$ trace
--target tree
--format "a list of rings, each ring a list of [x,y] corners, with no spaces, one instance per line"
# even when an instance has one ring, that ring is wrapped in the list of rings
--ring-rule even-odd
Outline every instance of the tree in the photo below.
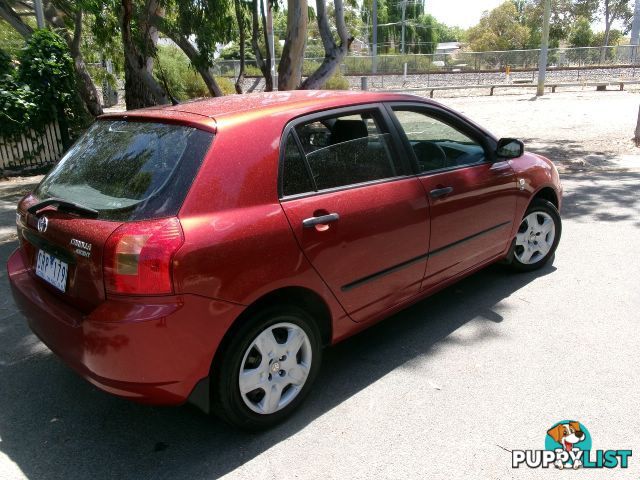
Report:
[[[618,20],[630,25],[630,21],[633,15],[629,0],[603,0],[601,10],[605,24],[604,38],[602,45],[603,47],[609,45],[610,39],[611,28],[614,22]],[[602,48],[600,62],[604,62],[606,55],[606,49]]]
[[[635,131],[635,137],[634,135],[635,142],[637,147],[640,147],[640,110],[639,110],[637,123]]]
[[[14,9],[11,3],[7,0],[0,0],[0,16],[25,39],[29,38],[33,32],[33,28],[23,21],[21,17]]]
[[[302,89],[318,89],[331,77],[342,60],[346,55],[354,38],[349,35],[345,21],[344,14],[344,5],[342,0],[335,0],[335,19],[338,38],[337,42],[331,31],[327,11],[326,0],[316,0],[316,14],[318,27],[324,48],[325,54],[324,58],[320,66],[305,80],[301,86]]]
[[[469,29],[468,34],[468,38],[472,51],[489,51],[519,49],[526,48],[529,40],[530,32],[528,27],[520,23],[520,17],[516,7],[511,1],[507,1],[489,12],[485,12],[480,20],[479,24]]]
[[[271,51],[267,33],[267,17],[269,11],[273,12],[273,7],[272,0],[268,0],[267,5],[267,11],[265,12],[264,4],[262,0],[252,0],[252,32],[251,43],[254,53],[257,66],[261,71],[265,80],[265,91],[273,91],[273,80],[271,72]],[[262,33],[262,39],[264,47],[264,54],[261,49],[261,31]]]
[[[55,28],[58,34],[62,36],[69,48],[72,57],[77,78],[80,96],[90,114],[94,116],[102,115],[103,111],[94,82],[87,69],[84,58],[80,48],[83,28],[83,10],[70,2],[67,6],[68,15],[57,8],[52,2],[47,1],[44,6],[44,11],[45,17],[49,24]]]
[[[570,34],[569,39],[570,45],[573,47],[589,47],[592,43],[594,34],[591,28],[591,23],[588,19],[584,17],[580,17],[577,21]]]
[[[155,48],[157,41],[157,30],[150,22],[150,18],[159,14],[160,6],[156,0],[147,0],[142,8],[136,4],[136,11],[132,0],[122,0],[120,16],[121,33],[124,55],[125,85],[125,101],[128,110],[161,104],[166,104],[170,102],[168,95],[152,75],[153,67],[153,58],[155,54]],[[134,29],[134,14],[136,20]]]
[[[307,36],[308,24],[308,4],[306,0],[288,0],[287,17],[287,28],[285,42],[278,69],[278,90],[291,90],[297,88],[300,84]]]

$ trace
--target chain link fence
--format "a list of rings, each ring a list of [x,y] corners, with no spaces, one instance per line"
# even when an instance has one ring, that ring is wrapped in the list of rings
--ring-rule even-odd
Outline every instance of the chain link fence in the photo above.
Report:
[[[451,53],[393,55],[378,55],[375,59],[370,56],[347,56],[339,67],[343,75],[369,75],[373,73],[394,75],[451,72],[502,72],[508,67],[513,71],[538,69],[539,49],[521,50],[475,52],[458,51]],[[640,66],[640,47],[631,45],[617,46],[573,48],[560,48],[548,49],[548,68],[587,68],[632,67]],[[217,60],[214,65],[214,70],[217,75],[235,77],[239,72],[239,60]],[[321,63],[323,58],[306,58],[304,62],[303,75],[310,75]],[[255,61],[247,60],[247,76],[261,76]]]

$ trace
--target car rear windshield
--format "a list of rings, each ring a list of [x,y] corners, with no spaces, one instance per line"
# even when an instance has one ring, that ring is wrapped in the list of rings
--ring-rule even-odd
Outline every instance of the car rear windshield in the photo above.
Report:
[[[176,215],[212,141],[213,134],[189,127],[169,124],[118,120],[101,120],[96,122],[74,145],[41,183],[35,193],[39,200],[57,198],[73,202],[98,211],[100,218],[124,221],[155,218]]]

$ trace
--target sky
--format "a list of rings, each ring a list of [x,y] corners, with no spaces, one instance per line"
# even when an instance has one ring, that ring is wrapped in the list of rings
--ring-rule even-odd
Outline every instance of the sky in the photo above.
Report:
[[[501,4],[505,0],[426,0],[425,5],[426,12],[431,14],[438,20],[450,26],[459,26],[465,28],[470,27],[478,23],[483,11],[490,10]]]

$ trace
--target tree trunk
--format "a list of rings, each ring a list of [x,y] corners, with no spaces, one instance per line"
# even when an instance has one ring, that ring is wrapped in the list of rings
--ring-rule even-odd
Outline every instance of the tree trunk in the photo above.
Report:
[[[79,95],[87,110],[94,117],[102,115],[103,111],[95,85],[87,70],[83,56],[80,49],[80,45],[82,32],[82,18],[83,14],[82,10],[78,9],[75,14],[74,23],[74,32],[73,37],[69,34],[61,14],[52,3],[46,2],[44,10],[45,17],[50,25],[56,28],[65,40],[70,50],[71,55],[74,61],[74,65],[76,74]]]
[[[287,32],[284,46],[278,69],[278,90],[292,90],[299,86],[301,81],[308,26],[308,5],[307,0],[288,0],[287,21]]]
[[[20,17],[11,7],[6,0],[0,0],[0,18],[4,19],[13,28],[23,37],[27,40],[33,32],[33,30],[28,24],[24,23]]]
[[[265,69],[262,74],[265,74],[265,79],[266,83],[265,87],[265,91],[273,91],[273,79],[271,67],[272,62],[271,47],[268,34],[267,21],[267,17],[268,13],[265,11],[264,4],[261,0],[260,2],[261,6],[261,15],[262,23],[263,35],[265,46]],[[272,9],[270,2],[267,0],[267,10]]]
[[[169,104],[169,99],[163,88],[156,81],[149,70],[148,52],[140,53],[134,41],[131,30],[132,6],[132,0],[122,0],[121,32],[123,44],[125,75],[125,101],[128,110],[161,104]],[[152,41],[147,28],[141,43],[147,48]],[[156,4],[153,0],[147,3],[150,11],[154,13],[156,9],[151,4]]]
[[[244,13],[241,5],[240,0],[234,0],[234,5],[236,18],[239,30],[239,36],[240,64],[239,73],[235,83],[235,89],[237,94],[243,94],[242,84],[244,80],[245,70],[245,36]]]
[[[640,147],[640,110],[639,108],[638,118],[636,127],[635,132],[635,142],[637,147]]]
[[[328,20],[325,0],[316,0],[316,12],[319,30],[325,52],[325,56],[322,63],[315,72],[305,80],[300,88],[303,89],[320,89],[333,74],[340,63],[347,53],[354,38],[349,36],[344,17],[344,8],[342,0],[335,0],[335,17],[338,35],[340,39],[340,44],[336,44],[333,37]]]
[[[256,63],[262,74],[265,79],[265,91],[273,91],[273,83],[270,70],[270,61],[268,66],[260,49],[259,42],[260,33],[259,24],[259,17],[260,13],[259,6],[262,2],[262,0],[252,0],[252,47],[256,59]]]

